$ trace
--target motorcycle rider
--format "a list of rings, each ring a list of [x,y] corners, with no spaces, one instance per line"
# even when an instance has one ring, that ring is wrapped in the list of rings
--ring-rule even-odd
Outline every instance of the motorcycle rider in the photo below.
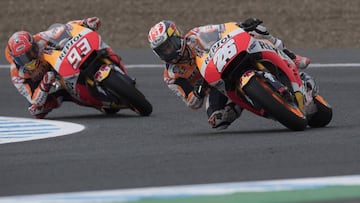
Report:
[[[202,107],[204,100],[206,100],[206,110],[208,117],[208,121],[212,128],[221,129],[225,129],[237,118],[241,115],[242,108],[235,104],[216,89],[208,86],[202,77],[195,63],[195,56],[203,53],[204,49],[208,49],[216,42],[212,39],[218,39],[218,34],[223,28],[223,24],[202,26],[191,29],[188,33],[184,35],[179,27],[173,21],[163,20],[153,26],[149,31],[148,40],[152,49],[157,56],[165,62],[164,76],[164,80],[168,87],[187,104],[187,106],[193,109],[198,109]],[[269,33],[265,27],[261,25],[262,21],[255,18],[249,18],[237,25],[256,38],[267,39],[277,47],[282,50],[292,59],[299,69],[305,69],[311,61],[307,58],[296,54],[285,47],[281,40],[276,38]],[[308,75],[303,75],[304,78]]]
[[[53,93],[49,91],[56,81],[55,75],[50,66],[43,58],[43,54],[49,46],[52,46],[51,40],[59,33],[55,28],[51,29],[32,35],[26,31],[20,31],[16,32],[9,38],[8,43],[5,49],[5,56],[10,64],[11,80],[13,84],[21,95],[25,97],[30,104],[28,108],[31,115],[40,119],[45,117],[52,109],[60,107],[61,103],[64,101],[71,101],[81,105],[85,105],[71,97],[63,88]],[[77,24],[88,28],[96,32],[102,23],[98,17],[90,17],[82,20],[69,21],[67,24]],[[108,46],[107,50],[111,56],[111,59],[121,67],[126,73],[126,71],[121,62],[121,59]]]

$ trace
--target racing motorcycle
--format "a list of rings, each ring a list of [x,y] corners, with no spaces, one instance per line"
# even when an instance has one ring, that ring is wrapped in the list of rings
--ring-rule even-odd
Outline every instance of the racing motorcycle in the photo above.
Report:
[[[126,69],[120,65],[118,65],[111,59],[110,54],[100,36],[100,35],[92,30],[76,24],[54,24],[49,29],[53,34],[45,51],[44,58],[52,67],[56,75],[57,80],[60,84],[57,88],[64,88],[74,99],[83,105],[96,108],[107,114],[114,114],[123,109],[130,109],[142,116],[149,116],[152,112],[152,105],[137,88],[135,80],[128,75]]]
[[[292,60],[282,51],[278,49],[269,41],[255,38],[234,23],[226,23],[223,32],[216,36],[218,38],[213,40],[213,44],[200,55],[196,56],[196,62],[202,75],[207,83],[211,86],[216,88],[231,99],[235,103],[245,109],[259,116],[276,120],[289,129],[295,131],[303,131],[308,125],[311,127],[324,127],[332,120],[332,108],[320,94],[311,96],[314,102],[315,110],[310,111],[305,104],[306,100],[306,88],[304,83],[301,79],[298,69]],[[203,41],[210,40],[205,38]]]

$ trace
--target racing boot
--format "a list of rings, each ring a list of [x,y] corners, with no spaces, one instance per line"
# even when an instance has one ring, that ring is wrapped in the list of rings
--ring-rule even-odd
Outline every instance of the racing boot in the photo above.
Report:
[[[294,62],[298,68],[298,69],[302,70],[307,68],[310,63],[310,59],[306,57],[305,57],[295,54],[296,58],[295,56],[295,59],[293,59]]]
[[[307,68],[310,63],[310,59],[309,58],[298,55],[288,49],[285,49],[283,50],[285,54],[286,54],[293,60],[295,64],[298,68],[298,69],[302,70]]]
[[[241,114],[243,109],[237,105],[233,104],[235,103],[231,103],[227,105],[226,105],[224,109],[217,110],[213,112],[210,116],[208,120],[209,124],[214,128],[218,130],[222,130],[228,128],[229,125],[238,118]]]
[[[300,76],[303,82],[304,88],[305,89],[304,94],[304,99],[305,111],[306,115],[309,115],[314,113],[318,110],[314,101],[314,97],[318,94],[318,87],[315,82],[315,81],[311,76],[304,72],[300,72]]]

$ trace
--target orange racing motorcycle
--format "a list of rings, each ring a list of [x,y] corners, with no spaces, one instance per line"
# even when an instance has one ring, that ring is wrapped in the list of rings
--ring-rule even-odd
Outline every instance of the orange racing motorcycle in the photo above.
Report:
[[[214,41],[215,43],[201,55],[196,57],[196,62],[202,75],[207,83],[211,86],[216,88],[231,99],[235,103],[245,109],[259,116],[276,120],[288,128],[295,131],[303,131],[308,125],[311,127],[324,127],[332,120],[332,107],[318,94],[313,97],[316,110],[308,113],[306,103],[306,87],[301,79],[298,69],[291,59],[282,51],[276,48],[270,41],[264,40],[256,39],[242,29],[235,23],[226,23],[223,31],[217,35],[213,35],[217,39],[203,39],[203,41]]]
[[[112,61],[105,44],[98,33],[76,24],[55,24],[48,29],[56,34],[49,40],[50,44],[47,48],[44,54],[44,59],[51,65],[57,76],[56,76],[61,85],[60,87],[65,89],[77,101],[86,106],[94,107],[108,114],[113,114],[122,109],[130,109],[142,116],[149,116],[152,112],[152,105],[138,89],[135,85],[135,80],[128,75],[125,67],[121,67]]]

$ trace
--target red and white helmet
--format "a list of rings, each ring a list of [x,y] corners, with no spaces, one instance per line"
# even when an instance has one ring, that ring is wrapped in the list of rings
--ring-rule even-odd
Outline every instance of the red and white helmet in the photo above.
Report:
[[[20,31],[16,32],[9,38],[8,43],[8,48],[11,56],[16,64],[21,67],[26,66],[33,63],[38,58],[39,52],[39,48],[33,37],[29,32],[23,31]]]
[[[185,42],[182,31],[176,26],[174,22],[165,20],[162,20],[151,28],[148,35],[148,39],[150,46],[153,50],[159,57],[161,59],[169,63],[176,63],[182,56],[184,52],[185,48]]]

